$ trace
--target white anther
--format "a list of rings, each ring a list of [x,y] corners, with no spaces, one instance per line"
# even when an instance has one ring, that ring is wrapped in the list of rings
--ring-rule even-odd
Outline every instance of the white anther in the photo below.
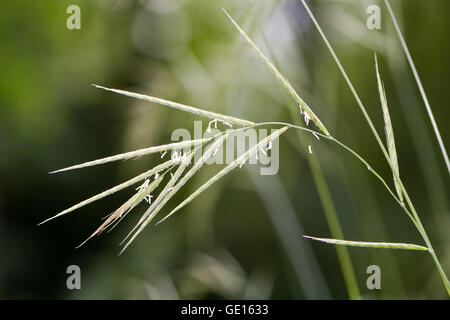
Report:
[[[307,112],[305,110],[304,115],[304,120],[306,124],[307,125],[308,125],[310,120],[311,120],[311,118]]]
[[[145,198],[145,201],[149,204],[151,204],[151,200],[153,197],[153,196],[149,194],[149,196],[148,194]]]
[[[215,119],[213,120],[211,120],[208,125],[207,132],[210,133],[211,131],[211,125],[214,124],[214,128],[217,128],[217,121],[219,120]]]

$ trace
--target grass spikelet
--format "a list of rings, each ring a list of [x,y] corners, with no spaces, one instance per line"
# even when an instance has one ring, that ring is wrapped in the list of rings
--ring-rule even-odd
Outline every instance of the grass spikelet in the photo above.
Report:
[[[320,238],[303,235],[304,239],[305,238],[330,244],[349,246],[358,247],[371,248],[394,249],[416,250],[425,251],[429,251],[426,247],[414,244],[401,243],[379,242],[369,242],[353,241],[343,240],[324,238]]]
[[[101,89],[123,95],[142,100],[155,103],[198,115],[209,118],[213,120],[217,119],[222,121],[228,123],[244,126],[251,126],[256,123],[249,121],[226,115],[221,114],[182,104],[163,99],[141,94],[131,92],[127,91],[109,88],[97,85],[92,85]]]
[[[278,70],[262,52],[245,32],[229,14],[223,7],[222,9],[233,24],[257,54],[269,68],[276,77],[288,92],[294,99],[299,105],[300,111],[302,114],[305,113],[305,119],[311,119],[317,126],[326,136],[330,135],[328,131],[325,127],[320,120],[298,94],[289,82]]]
[[[146,211],[142,216],[136,225],[124,239],[121,244],[125,242],[133,233],[147,218],[155,209],[157,206],[167,195],[173,188],[176,182],[183,173],[188,166],[196,151],[196,149],[179,159],[183,159],[180,164],[180,165],[174,174],[171,174],[171,177],[169,181],[155,200]],[[122,250],[119,254],[121,254],[129,245],[137,235],[136,232]],[[139,229],[138,232],[139,232],[143,229]]]
[[[175,165],[181,161],[178,159],[172,159],[161,164],[133,178],[124,182],[105,191],[101,193],[87,199],[59,213],[45,220],[37,225],[40,225],[61,216],[69,213],[73,211],[89,204],[105,197],[112,195],[113,193],[117,192],[151,176],[152,175],[162,171],[171,167]]]
[[[183,163],[180,167],[180,173],[177,172],[166,187],[161,193],[152,205],[142,217],[137,225],[133,228],[132,233],[139,225],[139,228],[128,242],[121,252],[122,253],[137,236],[141,232],[163,207],[179,190],[204,164],[212,155],[216,150],[222,146],[228,135],[229,134],[223,134],[216,139],[204,153],[202,156],[186,174],[182,177],[178,183],[176,182],[184,170]],[[195,152],[194,150],[186,159],[190,159],[186,161],[187,165]]]
[[[140,157],[146,155],[159,152],[163,152],[172,150],[181,149],[188,147],[195,146],[210,141],[210,139],[199,139],[195,140],[188,140],[169,144],[141,149],[129,152],[91,161],[76,165],[54,171],[49,173],[56,173],[98,165],[104,164],[110,162],[121,160],[126,160]]]
[[[159,224],[167,219],[176,212],[189,203],[193,200],[204,191],[221,178],[237,167],[242,165],[248,158],[250,156],[259,151],[259,149],[264,147],[272,141],[276,139],[288,129],[288,127],[283,127],[270,135],[249,149],[244,153],[224,168],[200,187],[180,204],[161,220],[157,223]]]
[[[126,216],[128,212],[129,212],[145,199],[154,189],[158,187],[164,176],[165,175],[161,175],[152,182],[148,179],[138,188],[138,192],[135,194],[121,206],[116,210],[106,219],[104,223],[99,226],[89,237],[78,246],[75,248],[78,248],[82,246],[89,240],[93,237],[101,233],[106,229],[116,223],[120,222],[120,220]]]
[[[375,55],[375,60],[376,72],[379,94],[382,108],[385,127],[386,143],[387,141],[388,152],[393,169],[397,174],[396,176],[393,172],[393,177],[396,190],[400,201],[403,203],[403,195],[401,189],[400,183],[397,179],[397,175],[399,178],[399,168],[397,155],[394,134],[392,124],[390,117],[384,85],[381,79],[376,54]]]

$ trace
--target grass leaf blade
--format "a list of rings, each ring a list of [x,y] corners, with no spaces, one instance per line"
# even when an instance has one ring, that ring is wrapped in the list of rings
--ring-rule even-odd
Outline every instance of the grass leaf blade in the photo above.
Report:
[[[448,154],[435,119],[429,102],[421,81],[413,60],[405,40],[403,36],[396,18],[390,4],[389,0],[384,0],[387,7],[401,44],[403,50],[407,59],[423,100],[425,106],[437,140],[443,157],[447,168],[447,171],[450,175],[450,162]]]

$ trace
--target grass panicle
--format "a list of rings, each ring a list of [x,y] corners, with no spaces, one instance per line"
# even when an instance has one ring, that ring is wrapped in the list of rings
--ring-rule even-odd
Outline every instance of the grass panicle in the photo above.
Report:
[[[426,246],[404,243],[353,241],[303,236],[310,239],[336,245],[372,248],[401,249],[427,251],[433,259],[449,295],[450,295],[450,283],[440,263],[405,187],[399,175],[399,169],[393,128],[389,113],[386,95],[379,71],[377,61],[375,57],[377,81],[385,125],[387,145],[387,150],[351,81],[316,19],[304,0],[300,0],[321,36],[337,65],[352,93],[368,125],[393,173],[397,195],[391,190],[383,178],[355,151],[331,135],[319,119],[302,99],[287,80],[260,50],[245,32],[223,8],[225,14],[293,98],[299,104],[301,113],[305,116],[306,126],[311,119],[317,126],[321,132],[314,131],[307,128],[281,122],[258,123],[212,112],[162,99],[126,91],[96,86],[96,87],[123,95],[163,105],[199,115],[229,125],[233,124],[244,127],[230,131],[235,132],[252,127],[277,124],[283,126],[270,135],[249,148],[197,189],[162,219],[158,223],[164,221],[196,198],[200,194],[234,169],[243,166],[249,158],[281,135],[289,128],[307,131],[335,143],[355,156],[373,174],[381,181],[390,194],[400,205],[402,209],[409,217],[423,239]],[[175,158],[165,162],[127,181],[75,205],[42,222],[43,223],[68,213],[150,177],[155,173],[156,177],[153,183],[146,182],[140,187],[138,192],[114,212],[108,218],[86,241],[119,221],[161,183],[163,178],[159,173],[166,174],[178,165],[177,169],[165,186],[122,243],[128,240],[121,252],[126,249],[166,204],[180,189],[194,175],[225,141],[227,134],[221,132],[214,137],[207,139],[185,141],[181,143],[143,149],[97,160],[55,171],[57,172],[101,164],[117,160],[135,158],[149,153],[192,146],[196,147],[191,151],[187,151]],[[185,173],[194,155],[206,142],[210,142],[215,137],[216,141],[211,143],[200,159]],[[388,1],[385,1],[391,11]]]

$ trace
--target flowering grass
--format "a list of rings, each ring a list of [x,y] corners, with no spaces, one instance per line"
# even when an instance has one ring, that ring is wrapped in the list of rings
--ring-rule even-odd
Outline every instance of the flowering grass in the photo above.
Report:
[[[393,189],[386,181],[361,155],[335,137],[297,92],[286,78],[262,52],[232,17],[224,10],[225,14],[257,55],[270,70],[298,105],[299,109],[298,117],[304,119],[305,125],[301,126],[283,122],[270,122],[258,123],[248,120],[211,112],[207,110],[133,92],[97,86],[95,87],[126,96],[158,104],[224,123],[231,128],[208,139],[194,140],[158,146],[112,156],[57,170],[51,173],[61,172],[106,163],[113,161],[130,159],[153,153],[177,150],[173,158],[121,184],[77,204],[47,219],[43,223],[71,212],[141,181],[145,180],[134,196],[112,213],[109,217],[87,240],[119,222],[129,212],[146,198],[150,204],[136,225],[124,240],[124,246],[120,253],[124,252],[135,239],[160,212],[171,198],[186,184],[218,149],[222,148],[228,134],[256,127],[276,126],[278,130],[249,148],[242,154],[207,181],[158,222],[162,222],[180,210],[217,181],[235,169],[244,165],[249,157],[268,145],[273,140],[277,139],[289,129],[307,131],[317,138],[322,137],[324,141],[328,141],[348,151],[376,177],[399,205],[400,209],[408,216],[424,241],[424,245],[400,243],[360,241],[352,241],[341,239],[333,239],[304,236],[309,239],[339,246],[352,246],[370,248],[416,250],[428,252],[435,263],[447,292],[450,296],[450,283],[440,263],[418,214],[400,176],[400,169],[398,164],[393,125],[390,117],[386,94],[377,61],[375,56],[375,71],[385,127],[386,147],[363,103],[335,52],[312,12],[304,0],[301,1],[336,63],[349,88],[387,163],[391,169],[394,182]],[[189,169],[190,164],[196,150],[207,147],[202,157]],[[166,184],[152,202],[152,194],[164,182]],[[188,151],[187,147],[194,147],[193,151]],[[307,150],[312,153],[310,145]]]

